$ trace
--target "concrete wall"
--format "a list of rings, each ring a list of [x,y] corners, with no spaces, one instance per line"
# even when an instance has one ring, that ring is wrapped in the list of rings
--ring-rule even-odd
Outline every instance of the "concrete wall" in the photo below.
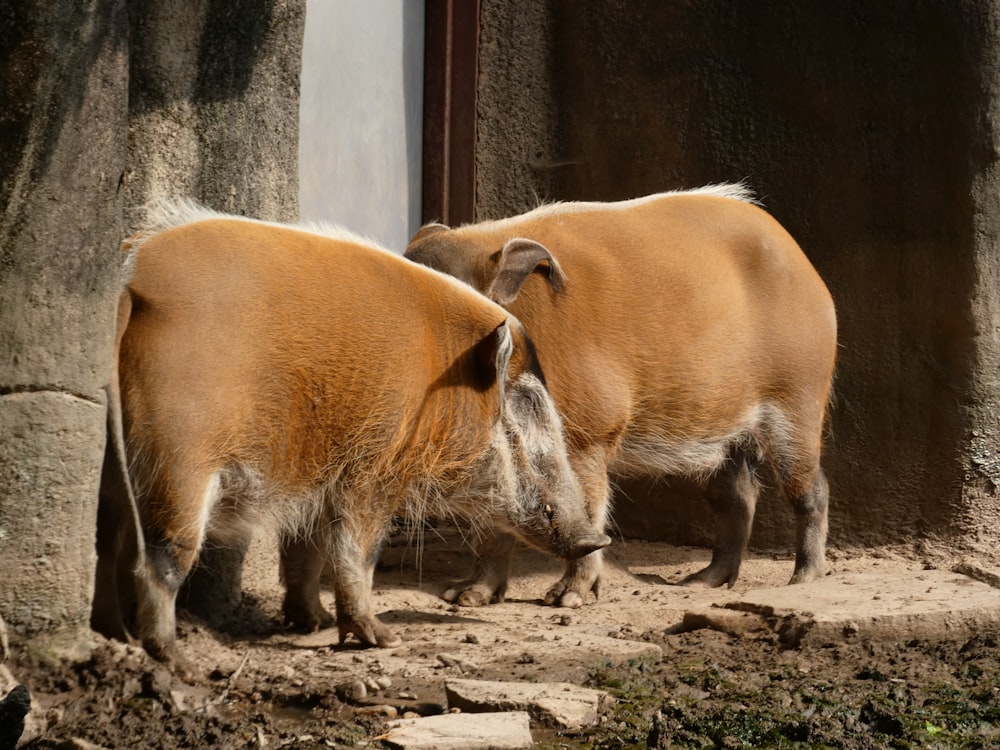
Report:
[[[996,143],[998,66],[997,3],[984,0],[867,3],[634,3],[623,0],[535,3],[488,0],[483,3],[480,103],[479,183],[496,189],[480,190],[479,215],[497,216],[522,210],[538,194],[551,199],[616,199],[721,181],[746,179],[774,215],[796,236],[827,282],[838,305],[841,351],[825,461],[831,484],[831,539],[843,544],[873,544],[939,536],[954,544],[989,549],[997,543],[998,499],[998,299]],[[708,540],[708,513],[686,483],[625,482],[615,518],[627,534],[700,542]],[[753,543],[769,547],[791,543],[791,520],[782,503],[763,498]],[[517,39],[519,44],[488,43],[495,35]],[[545,35],[538,35],[534,17],[542,13]]]
[[[276,221],[294,221],[298,214],[297,136],[299,79],[305,0],[145,0],[130,8],[129,132],[129,167],[124,177],[127,229],[131,229],[143,219],[143,207],[152,197],[191,197],[216,210]]]
[[[15,646],[29,639],[37,650],[76,655],[86,651],[95,562],[94,527],[105,429],[107,366],[113,347],[114,311],[117,298],[122,199],[119,180],[126,163],[127,53],[125,8],[119,0],[101,0],[85,4],[60,0],[42,4],[5,5],[0,15],[0,209],[0,579],[0,612]]]
[[[146,204],[156,197],[190,197],[213,209],[268,220],[289,222],[298,219],[298,119],[301,57],[306,0],[146,0],[129,9],[130,35],[128,168],[124,176],[126,229],[131,231],[143,220]],[[207,618],[222,617],[241,600],[240,578],[244,548],[207,546],[178,600]]]
[[[335,222],[378,241],[400,253],[420,224],[424,1],[416,0],[308,0],[304,45],[300,113],[300,211],[302,220]]]
[[[31,641],[34,648],[75,653],[88,647],[91,598],[114,605],[113,576],[95,576],[95,536],[115,314],[120,287],[121,240],[141,219],[144,204],[158,196],[189,196],[215,208],[271,219],[292,219],[297,215],[295,166],[299,68],[304,0],[96,0],[87,3],[59,2],[6,4],[0,12],[0,122],[0,378],[0,611],[15,640]],[[222,579],[209,563],[210,581]]]

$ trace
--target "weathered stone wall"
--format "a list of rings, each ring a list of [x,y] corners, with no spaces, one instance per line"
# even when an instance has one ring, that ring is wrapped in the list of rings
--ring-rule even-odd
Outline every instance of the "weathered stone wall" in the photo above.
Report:
[[[482,45],[480,66],[487,81],[504,72],[505,94],[480,86],[479,184],[501,186],[479,192],[479,215],[498,216],[521,211],[540,187],[553,199],[621,199],[663,190],[745,179],[771,212],[794,234],[827,282],[838,305],[841,346],[825,463],[831,484],[831,538],[844,544],[879,544],[938,534],[954,543],[989,548],[997,538],[998,301],[996,141],[998,64],[997,3],[989,0],[865,3],[633,3],[622,0],[551,2],[544,6],[548,35],[526,52],[514,46]],[[702,543],[708,539],[708,511],[685,483],[623,482],[616,518],[624,533]],[[526,27],[537,3],[508,2],[502,11],[483,3],[483,40],[499,33],[521,40],[535,39]],[[784,505],[765,496],[759,510],[753,543],[762,546],[788,545],[792,520]],[[542,158],[557,166],[545,180],[510,181],[510,170],[525,172],[525,134],[553,149]],[[537,66],[525,69],[509,58],[541,60],[549,68],[538,104],[520,91],[536,89]],[[530,102],[527,112],[508,106],[511,100]],[[554,120],[534,106],[556,112]]]
[[[553,17],[546,3],[481,0],[480,62],[477,91],[479,113],[476,162],[476,219],[486,220],[527,210],[552,197],[552,178],[557,168],[556,155],[563,154],[557,136],[554,82],[551,75]]]
[[[58,650],[74,650],[87,633],[95,556],[93,532],[104,435],[107,371],[113,334],[121,219],[119,180],[125,167],[127,49],[124,4],[118,0],[97,0],[87,3],[54,1],[49,3],[3,3],[0,7],[0,185],[0,571],[0,609],[14,639],[35,638]]]
[[[298,219],[298,99],[301,45],[304,28],[305,0],[161,0],[137,3],[130,16],[132,38],[129,95],[129,163],[126,178],[126,204],[130,226],[141,220],[143,204],[155,197],[191,197],[217,210],[271,220],[294,221]]]
[[[37,645],[67,652],[86,645],[94,576],[97,499],[105,437],[106,397],[120,275],[120,240],[140,216],[137,209],[156,195],[187,195],[220,209],[277,219],[297,218],[297,106],[304,0],[56,0],[40,3],[0,0],[0,491],[0,610],[14,641],[30,639]]]
[[[128,168],[125,178],[126,229],[132,231],[144,220],[144,208],[152,199],[188,197],[216,210],[274,221],[298,220],[298,96],[306,0],[161,0],[137,3],[130,16],[132,42],[130,58]],[[224,615],[241,598],[240,574],[245,548],[207,546],[180,600],[209,619]]]

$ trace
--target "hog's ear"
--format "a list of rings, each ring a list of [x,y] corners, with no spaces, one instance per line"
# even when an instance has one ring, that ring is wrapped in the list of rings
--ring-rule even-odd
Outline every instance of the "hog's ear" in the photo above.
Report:
[[[495,257],[497,264],[497,271],[487,295],[492,300],[503,305],[507,304],[515,300],[528,276],[542,263],[548,263],[548,279],[554,290],[559,294],[565,289],[566,277],[558,263],[546,247],[535,241],[522,238],[515,238],[508,241]]]
[[[477,371],[484,389],[490,388],[496,382],[498,387],[501,407],[504,402],[504,387],[507,380],[510,362],[514,347],[513,340],[509,324],[505,320],[475,346],[475,350]]]
[[[411,239],[409,244],[412,244],[421,240],[433,234],[443,231],[446,231],[450,228],[441,223],[435,222],[431,222],[421,227]]]

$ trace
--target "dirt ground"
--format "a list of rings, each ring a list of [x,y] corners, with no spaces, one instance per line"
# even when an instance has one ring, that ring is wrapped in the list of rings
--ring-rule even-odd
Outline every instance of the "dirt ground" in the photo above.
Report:
[[[339,646],[335,629],[307,635],[282,628],[277,558],[272,545],[258,540],[251,549],[244,575],[245,600],[231,622],[215,630],[181,615],[179,649],[197,667],[197,678],[185,684],[133,647],[98,639],[91,660],[78,665],[49,664],[14,650],[9,667],[30,689],[48,725],[26,747],[187,748],[308,748],[387,747],[379,738],[391,716],[435,714],[447,710],[443,682],[450,677],[541,682],[570,682],[609,690],[619,701],[599,726],[571,736],[534,723],[532,729],[538,748],[835,747],[839,748],[1000,747],[1000,632],[959,633],[946,640],[875,643],[856,641],[784,650],[769,631],[735,637],[714,631],[672,632],[689,606],[726,600],[750,589],[783,585],[792,571],[791,554],[750,555],[735,590],[695,590],[669,585],[707,562],[709,551],[651,543],[618,541],[610,548],[600,600],[577,610],[546,608],[537,601],[561,570],[561,562],[523,549],[506,602],[479,609],[458,608],[439,599],[438,593],[471,570],[472,554],[455,533],[428,531],[421,546],[406,538],[394,539],[384,553],[376,576],[375,601],[380,617],[402,636],[405,644],[393,650],[363,649],[353,642]],[[867,552],[831,549],[827,556],[831,572],[915,571],[948,564],[947,554],[902,549]],[[332,595],[324,592],[324,603],[333,611]]]

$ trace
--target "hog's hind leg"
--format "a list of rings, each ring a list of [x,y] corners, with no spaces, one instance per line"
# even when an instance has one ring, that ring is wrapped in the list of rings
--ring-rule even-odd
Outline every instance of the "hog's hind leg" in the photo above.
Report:
[[[796,549],[795,566],[789,584],[805,583],[821,577],[825,571],[825,552],[828,524],[829,487],[821,465],[822,426],[825,412],[815,404],[824,404],[826,400],[807,403],[812,409],[804,407],[792,412],[797,416],[786,431],[788,438],[782,443],[776,441],[774,464],[784,493],[791,505],[796,518]]]
[[[174,476],[156,483],[140,505],[145,545],[145,563],[137,578],[137,620],[139,635],[146,651],[158,661],[176,662],[176,600],[178,591],[197,560],[209,515],[219,496],[220,486],[218,473],[177,471]]]
[[[282,535],[280,542],[281,570],[286,589],[283,605],[284,620],[288,623],[311,632],[334,625],[334,618],[322,605],[320,600],[321,576],[328,557],[328,545],[323,535],[317,532],[307,534],[301,532],[295,535]]]
[[[817,463],[815,470],[808,475],[812,478],[803,483],[792,484],[786,487],[786,492],[794,510],[796,519],[796,554],[794,571],[789,583],[793,584],[809,582],[822,576],[825,571],[825,549],[828,526],[829,487],[824,473]]]
[[[715,518],[715,540],[710,564],[703,569],[683,579],[679,585],[714,588],[725,584],[731,588],[738,578],[744,552],[749,539],[760,487],[755,473],[760,460],[754,451],[740,447],[733,447],[724,465],[710,478],[706,487],[706,493]]]

